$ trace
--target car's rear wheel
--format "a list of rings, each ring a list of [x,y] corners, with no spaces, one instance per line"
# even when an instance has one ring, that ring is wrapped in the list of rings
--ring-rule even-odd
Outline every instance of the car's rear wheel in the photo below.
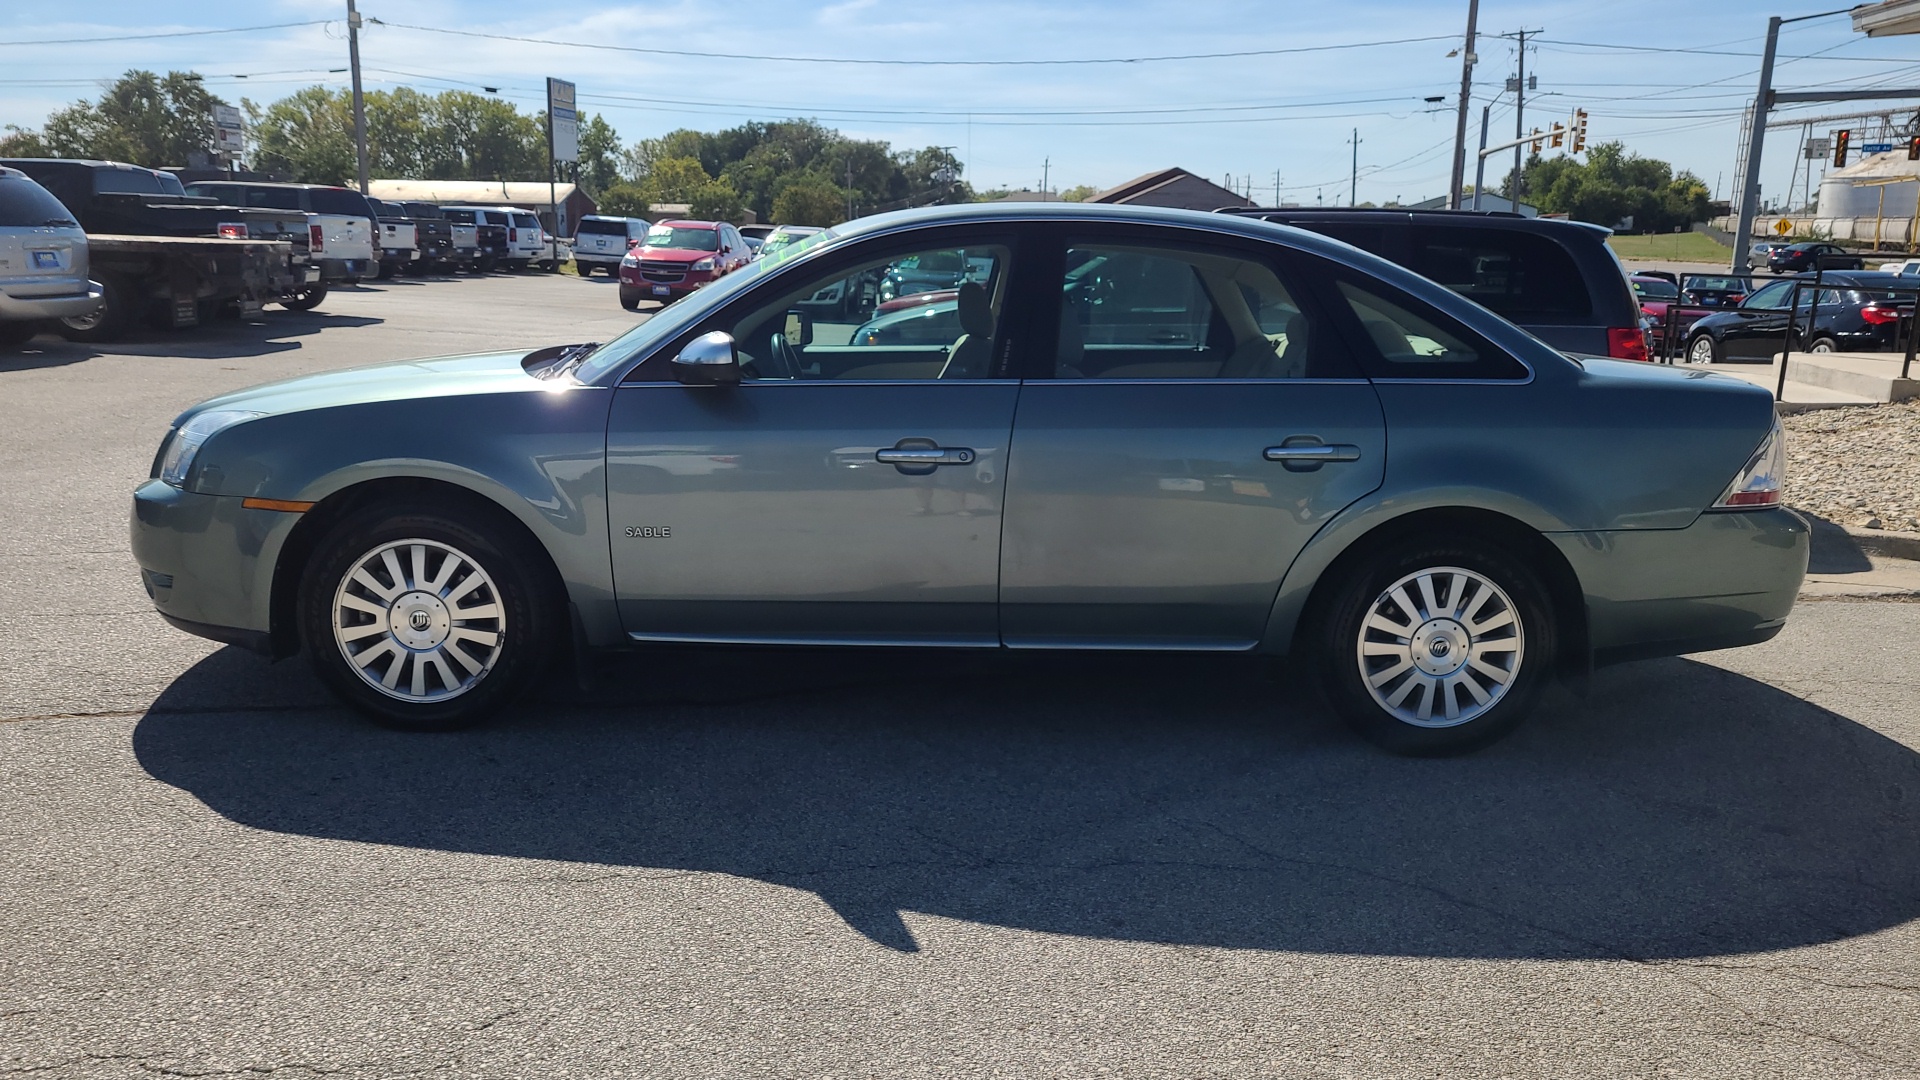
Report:
[[[1710,364],[1720,361],[1720,348],[1717,342],[1708,334],[1703,333],[1691,339],[1687,349],[1687,359],[1690,364]]]
[[[302,577],[299,618],[302,640],[317,673],[343,699],[386,725],[417,730],[451,730],[469,726],[523,693],[539,675],[558,630],[557,599],[538,571],[544,560],[527,539],[500,535],[457,508],[409,509],[393,504],[371,506],[344,519],[320,542]]]
[[[328,285],[323,281],[316,281],[302,286],[282,301],[283,306],[291,310],[304,311],[312,310],[322,303],[328,294]]]
[[[1491,540],[1414,543],[1369,556],[1336,588],[1321,622],[1320,665],[1323,684],[1331,704],[1353,728],[1371,741],[1397,753],[1426,756],[1461,753],[1480,748],[1510,732],[1533,708],[1551,673],[1556,647],[1552,606],[1546,588],[1529,563]]]
[[[1831,353],[1839,351],[1838,343],[1834,338],[1826,336],[1816,337],[1810,344],[1808,351],[1814,353]]]

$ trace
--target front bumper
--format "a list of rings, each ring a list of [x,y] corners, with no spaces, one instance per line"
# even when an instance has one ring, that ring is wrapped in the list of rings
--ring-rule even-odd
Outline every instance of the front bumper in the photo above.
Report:
[[[0,321],[12,321],[50,319],[85,316],[98,309],[103,302],[104,292],[100,283],[87,281],[85,290],[53,296],[14,296],[0,289]]]
[[[245,508],[241,497],[207,495],[183,491],[153,479],[134,492],[130,529],[131,549],[146,590],[160,614],[176,626],[203,637],[262,650],[270,648],[273,571],[284,542],[299,519],[299,514]]]
[[[1586,597],[1590,643],[1596,664],[1741,646],[1767,640],[1780,630],[1795,601],[1808,564],[1810,535],[1806,523],[1789,509],[1704,513],[1688,528],[1545,534],[1569,561]]]

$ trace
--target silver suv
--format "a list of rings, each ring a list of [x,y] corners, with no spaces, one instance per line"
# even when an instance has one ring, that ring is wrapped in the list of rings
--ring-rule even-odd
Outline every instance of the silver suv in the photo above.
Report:
[[[0,347],[19,345],[34,336],[43,320],[87,315],[101,306],[103,287],[89,280],[88,238],[65,206],[24,172],[0,166]]]

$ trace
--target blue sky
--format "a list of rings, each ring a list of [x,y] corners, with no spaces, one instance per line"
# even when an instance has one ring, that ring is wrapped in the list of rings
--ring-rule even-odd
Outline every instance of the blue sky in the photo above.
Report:
[[[362,13],[387,23],[658,49],[864,59],[1034,61],[1297,49],[1287,55],[1086,65],[890,66],[709,59],[606,51],[370,26],[361,39],[369,88],[408,84],[423,90],[491,86],[529,111],[540,108],[544,75],[577,81],[583,112],[601,111],[627,141],[686,126],[711,130],[751,120],[813,115],[850,134],[910,146],[954,146],[975,186],[1038,187],[1045,167],[1053,187],[1111,184],[1171,164],[1241,187],[1249,176],[1257,199],[1297,201],[1346,201],[1352,133],[1358,127],[1361,201],[1438,195],[1446,187],[1460,62],[1446,57],[1464,30],[1466,1],[1302,3],[1192,0],[932,4],[871,0],[816,4],[713,0],[690,2],[537,4],[502,0],[363,0]],[[1526,62],[1540,84],[1527,103],[1528,127],[1545,125],[1584,105],[1593,141],[1621,139],[1633,150],[1689,168],[1727,194],[1741,107],[1751,98],[1768,7],[1734,2],[1486,0],[1480,32],[1542,31]],[[201,0],[179,5],[96,0],[83,6],[17,2],[0,11],[0,124],[38,125],[51,109],[85,96],[128,68],[200,70],[222,97],[268,101],[309,83],[345,83],[344,0]],[[1792,25],[1782,39],[1781,88],[1920,84],[1920,38],[1864,39],[1841,16]],[[1482,36],[1469,143],[1475,141],[1481,105],[1493,100],[1495,140],[1513,131],[1512,94],[1496,93],[1515,64],[1514,42]],[[12,43],[310,21],[330,22],[250,33],[72,45]],[[1797,165],[1795,132],[1775,132],[1763,182],[1769,194],[1783,193]],[[1659,54],[1598,46],[1684,47],[1705,52]],[[1789,16],[1827,9],[1806,3],[1774,12]],[[1393,40],[1402,43],[1336,50],[1321,47]]]

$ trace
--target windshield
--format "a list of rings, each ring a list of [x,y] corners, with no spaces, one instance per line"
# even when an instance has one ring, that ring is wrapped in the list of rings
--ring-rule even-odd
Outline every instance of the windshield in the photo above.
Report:
[[[1739,292],[1744,290],[1744,283],[1738,279],[1715,277],[1690,277],[1686,279],[1688,289],[1699,291],[1716,291]]]
[[[72,227],[76,224],[66,207],[37,183],[23,176],[0,176],[0,227],[38,227],[51,226]]]
[[[579,234],[598,234],[624,236],[627,232],[627,225],[624,219],[610,219],[583,218],[577,230]]]
[[[663,226],[649,228],[646,239],[646,246],[651,248],[715,251],[719,248],[718,230],[709,228]]]
[[[792,245],[778,257],[757,259],[683,299],[671,304],[624,334],[589,354],[575,370],[575,378],[584,383],[594,383],[661,341],[671,337],[747,288],[788,260],[835,237],[831,228],[799,239],[805,242]]]

